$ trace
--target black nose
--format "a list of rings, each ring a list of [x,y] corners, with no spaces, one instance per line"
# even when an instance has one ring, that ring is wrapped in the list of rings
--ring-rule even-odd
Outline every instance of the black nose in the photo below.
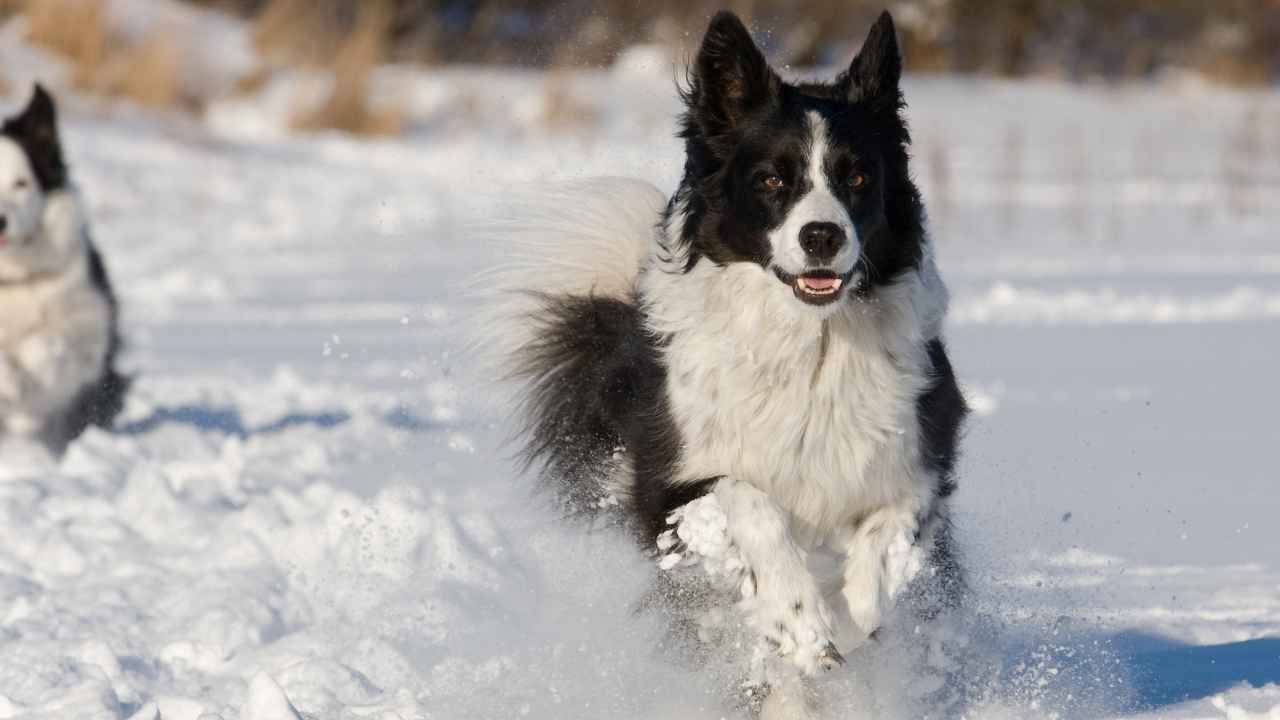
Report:
[[[844,245],[846,238],[844,231],[836,224],[829,222],[811,222],[803,226],[800,231],[800,244],[805,253],[813,260],[822,262],[832,260]]]
[[[7,227],[7,217],[0,214],[0,232],[4,232]]]

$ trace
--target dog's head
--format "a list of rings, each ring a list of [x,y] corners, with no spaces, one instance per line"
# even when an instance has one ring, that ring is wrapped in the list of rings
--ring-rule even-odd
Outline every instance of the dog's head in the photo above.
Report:
[[[66,186],[66,172],[56,126],[56,112],[52,97],[38,84],[26,108],[18,115],[5,119],[0,130],[0,251],[17,248],[35,241],[38,237],[48,194]]]
[[[44,230],[50,212],[58,206],[50,197],[67,188],[67,174],[57,130],[56,111],[52,97],[38,84],[32,98],[25,109],[15,116],[5,119],[0,127],[0,262],[0,275],[22,275],[31,270],[44,270],[65,254],[62,247],[43,247],[50,243]]]
[[[690,269],[703,258],[717,264],[754,263],[777,278],[779,291],[790,292],[806,305],[830,308],[839,300],[870,291],[918,263],[923,239],[921,203],[907,170],[908,131],[901,115],[903,104],[899,86],[902,62],[891,16],[882,14],[849,68],[831,83],[789,84],[772,70],[739,18],[725,11],[713,18],[689,74],[682,134],[687,150],[685,176],[673,211],[682,215],[678,238]]]

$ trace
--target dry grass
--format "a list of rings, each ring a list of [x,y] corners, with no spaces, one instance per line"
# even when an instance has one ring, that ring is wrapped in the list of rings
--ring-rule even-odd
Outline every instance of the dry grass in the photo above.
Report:
[[[28,0],[23,10],[26,17],[29,41],[65,57],[71,63],[74,83],[80,89],[96,89],[99,70],[107,53],[110,40],[104,0]]]
[[[184,95],[182,84],[182,54],[162,27],[140,42],[132,42],[111,29],[105,0],[25,0],[22,10],[26,16],[29,41],[63,56],[71,64],[73,84],[79,89],[109,97],[124,98],[147,107],[197,109],[201,101]]]
[[[1266,66],[1252,61],[1244,57],[1223,53],[1210,53],[1199,61],[1198,68],[1213,82],[1237,87],[1258,88],[1266,86],[1272,79]]]
[[[346,28],[339,8],[328,0],[269,0],[254,20],[253,41],[258,50],[272,64],[328,65],[340,49]],[[363,5],[372,6],[374,13],[387,13],[387,19],[379,29],[384,32],[390,20],[390,3],[385,0],[371,0]],[[363,10],[360,16],[367,16],[370,10]]]
[[[127,98],[140,105],[156,108],[182,107],[195,110],[199,103],[195,98],[186,97],[182,91],[181,54],[167,33],[157,31],[137,46],[126,48],[115,54],[102,67],[98,80],[98,91],[109,96]]]
[[[376,110],[369,104],[373,72],[386,55],[386,29],[392,18],[390,4],[384,0],[371,0],[361,6],[355,30],[345,42],[339,47],[330,69],[333,75],[333,83],[329,96],[318,108],[300,113],[291,123],[295,129],[307,131],[335,130],[364,135],[388,135],[401,133],[404,123],[404,113],[402,108]]]
[[[321,106],[298,113],[291,124],[301,130],[335,129],[359,134],[379,135],[400,133],[405,121],[401,109],[374,109],[369,102],[374,70],[388,55],[389,31],[395,12],[391,0],[364,0],[353,15],[333,0],[271,0],[256,18],[254,40],[268,61],[237,88],[248,93],[268,82],[273,71],[284,64],[306,63],[322,67],[333,73],[332,89]],[[0,11],[11,6],[26,16],[28,40],[65,58],[70,65],[73,85],[78,89],[103,96],[127,99],[147,107],[198,110],[205,101],[184,91],[183,52],[166,28],[160,27],[141,40],[128,38],[112,29],[107,0],[0,0]],[[342,28],[352,28],[344,36]]]
[[[267,87],[272,78],[272,72],[265,64],[259,64],[254,70],[239,78],[234,86],[234,93],[238,95],[252,95],[260,92]]]

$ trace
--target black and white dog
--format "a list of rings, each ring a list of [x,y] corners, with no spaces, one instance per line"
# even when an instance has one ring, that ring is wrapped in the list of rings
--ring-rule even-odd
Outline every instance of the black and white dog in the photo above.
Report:
[[[57,130],[55,105],[49,94],[38,84],[29,105],[19,114],[4,121],[0,133],[0,437],[21,436],[37,440],[58,452],[90,424],[109,425],[122,406],[129,381],[113,369],[118,348],[117,307],[102,261],[89,239],[83,203],[69,182]]]
[[[837,624],[852,624],[859,639],[870,636],[905,587],[931,584],[943,604],[956,602],[963,583],[952,552],[947,504],[965,406],[940,335],[948,300],[923,226],[924,209],[908,168],[908,137],[899,85],[902,63],[891,16],[883,14],[848,69],[830,84],[789,84],[774,73],[737,16],[722,12],[712,20],[689,74],[681,135],[687,148],[682,182],[670,200],[645,183],[611,179],[549,193],[508,226],[513,261],[488,279],[502,293],[490,326],[522,387],[527,458],[579,508],[621,508],[649,546],[677,556],[698,531],[682,532],[683,508],[713,499],[751,626],[804,675],[839,664]],[[809,555],[821,549],[840,556],[839,589],[829,600],[809,566]],[[807,711],[794,695],[765,701],[768,717],[804,717]]]

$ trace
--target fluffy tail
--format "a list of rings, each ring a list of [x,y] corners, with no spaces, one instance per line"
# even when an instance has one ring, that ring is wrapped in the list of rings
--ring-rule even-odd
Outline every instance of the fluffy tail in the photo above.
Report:
[[[661,191],[645,182],[620,179],[603,179],[561,186],[519,200],[509,216],[491,225],[487,234],[506,251],[506,263],[478,278],[482,309],[479,320],[481,350],[495,361],[501,377],[515,382],[523,456],[574,510],[587,510],[624,499],[630,485],[621,450],[623,429],[644,375],[646,344],[637,342],[645,330],[635,302],[635,282],[650,254],[666,200]]]

